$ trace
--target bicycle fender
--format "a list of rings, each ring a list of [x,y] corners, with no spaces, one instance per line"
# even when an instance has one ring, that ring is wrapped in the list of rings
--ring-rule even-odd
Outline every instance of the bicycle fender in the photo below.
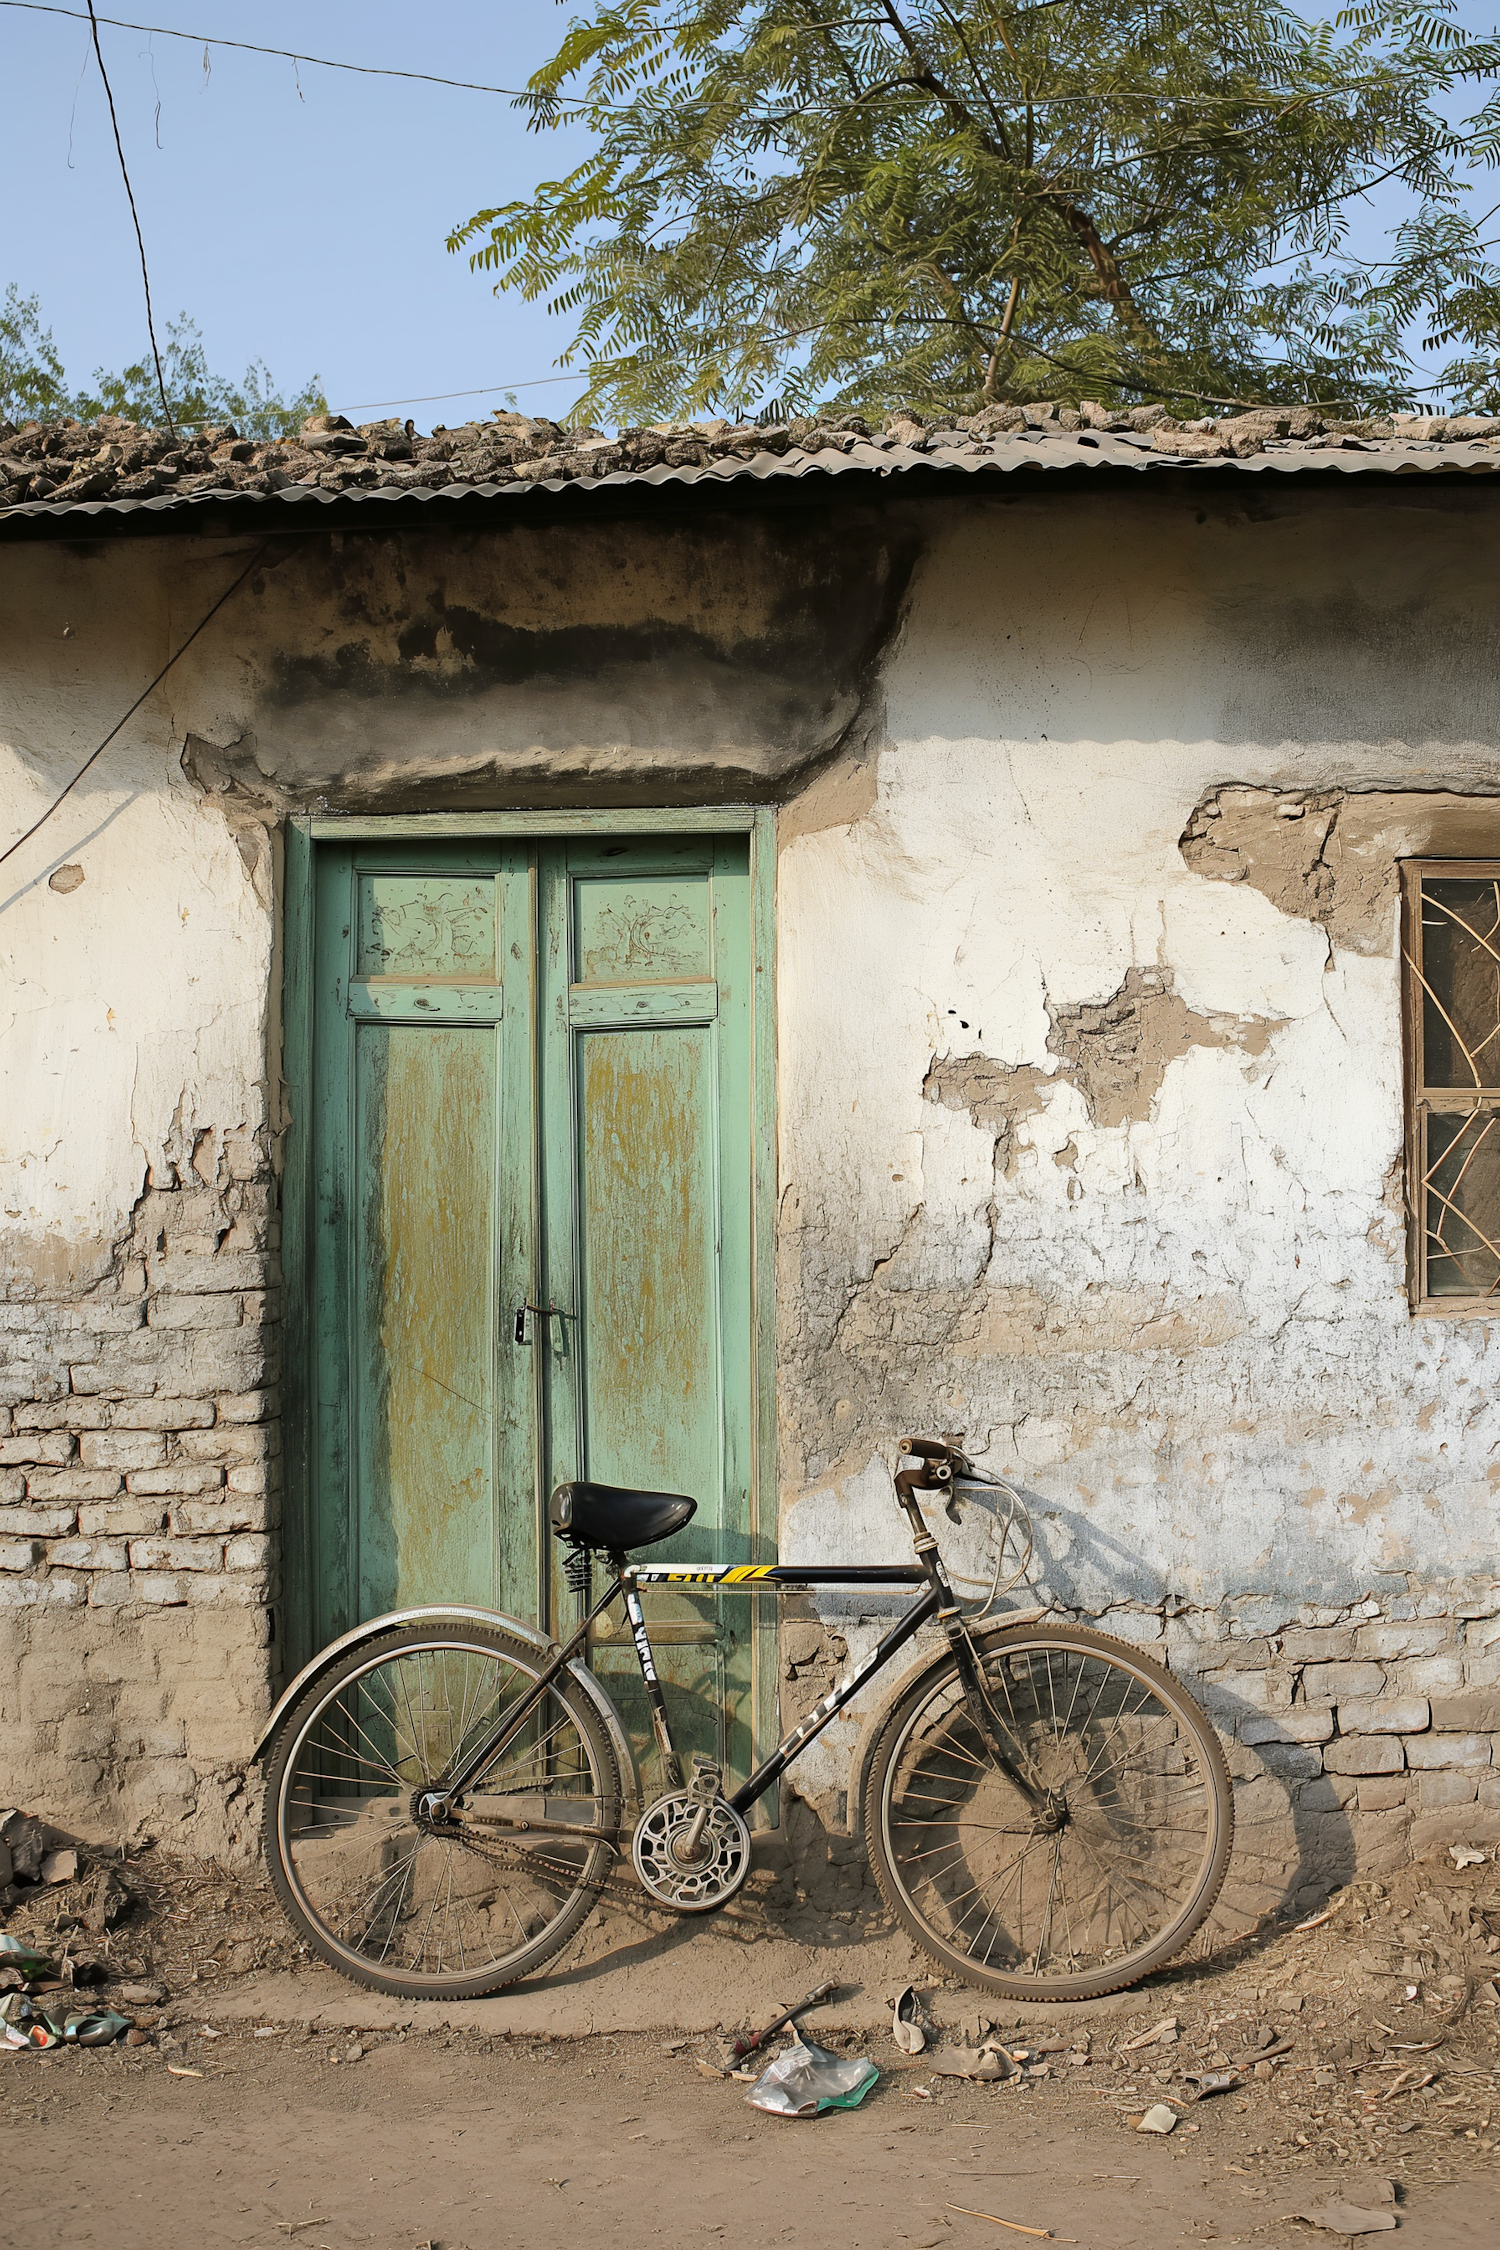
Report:
[[[536,1628],[506,1614],[477,1607],[451,1604],[415,1606],[364,1622],[327,1645],[304,1666],[279,1697],[256,1742],[248,1763],[253,1765],[261,1760],[285,1715],[302,1693],[352,1649],[400,1626],[427,1621],[469,1621],[502,1630],[547,1657],[555,1645]],[[604,1726],[617,1758],[625,1800],[621,1815],[633,1815],[640,1793],[635,1761],[623,1725],[612,1702],[591,1671],[575,1660],[567,1667],[570,1675],[588,1698]]]
[[[864,1846],[864,1804],[869,1768],[876,1741],[898,1702],[909,1691],[918,1677],[938,1664],[953,1661],[947,1646],[912,1663],[890,1686],[867,1717],[852,1760],[846,1798],[845,1832]],[[977,1629],[974,1637],[982,1643],[999,1632],[1041,1621],[1053,1613],[1042,1608],[989,1621]]]

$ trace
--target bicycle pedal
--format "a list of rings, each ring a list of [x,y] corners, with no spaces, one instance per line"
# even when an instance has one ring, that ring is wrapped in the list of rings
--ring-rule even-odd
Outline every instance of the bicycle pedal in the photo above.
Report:
[[[716,1761],[703,1754],[694,1754],[692,1760],[693,1769],[687,1792],[693,1803],[711,1805],[723,1798],[722,1769]]]

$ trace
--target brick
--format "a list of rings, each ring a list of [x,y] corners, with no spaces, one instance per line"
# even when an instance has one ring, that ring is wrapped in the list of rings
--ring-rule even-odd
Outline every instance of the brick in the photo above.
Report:
[[[31,1471],[27,1479],[27,1496],[33,1501],[70,1499],[76,1501],[106,1499],[119,1491],[122,1481],[116,1472],[80,1467]]]
[[[271,1542],[268,1536],[260,1533],[245,1533],[229,1539],[224,1551],[225,1567],[234,1571],[268,1569],[271,1562]]]
[[[7,1538],[0,1541],[0,1571],[17,1572],[30,1570],[39,1562],[43,1551],[39,1540],[25,1538]]]
[[[1424,1699],[1396,1697],[1339,1702],[1338,1723],[1341,1736],[1383,1734],[1414,1734],[1423,1731],[1429,1724],[1430,1712],[1428,1703]]]
[[[84,1535],[125,1537],[150,1535],[161,1531],[165,1517],[163,1503],[123,1498],[108,1502],[82,1505],[78,1511],[78,1529]]]
[[[1308,1702],[1334,1702],[1377,1697],[1385,1685],[1385,1675],[1382,1666],[1369,1662],[1329,1662],[1305,1667],[1302,1674],[1302,1692]]]
[[[24,1471],[18,1468],[8,1467],[0,1470],[0,1502],[19,1500],[24,1496],[26,1479]]]
[[[112,1412],[108,1402],[76,1397],[70,1397],[59,1401],[39,1402],[18,1408],[15,1417],[16,1428],[26,1430],[84,1430],[106,1426]]]
[[[226,1482],[230,1490],[240,1494],[261,1495],[278,1490],[280,1485],[280,1461],[238,1463],[228,1471]]]
[[[1281,1742],[1316,1744],[1329,1740],[1333,1733],[1333,1712],[1330,1706],[1296,1705],[1284,1712],[1245,1717],[1237,1730],[1241,1741],[1252,1746]]]
[[[1354,1864],[1363,1874],[1371,1876],[1395,1873],[1408,1866],[1410,1855],[1408,1839],[1411,1814],[1405,1806],[1372,1813],[1355,1812],[1347,1816],[1347,1836],[1345,1840],[1334,1839],[1335,1861],[1341,1875],[1347,1877],[1351,1845]]]
[[[48,1549],[48,1561],[51,1566],[90,1570],[123,1571],[129,1566],[125,1542],[97,1538],[75,1537],[54,1542]]]
[[[1409,1832],[1412,1857],[1437,1856],[1454,1843],[1492,1849],[1500,1842],[1500,1810],[1472,1805],[1417,1816]]]
[[[248,1531],[263,1532],[269,1528],[269,1508],[264,1498],[252,1495],[223,1499],[188,1499],[175,1504],[171,1511],[172,1530],[175,1535],[242,1532]]]
[[[222,1542],[211,1538],[143,1538],[132,1541],[130,1549],[130,1566],[137,1571],[192,1571],[219,1570],[222,1566]]]
[[[148,1260],[148,1276],[151,1289],[172,1293],[197,1295],[262,1289],[280,1282],[280,1260],[264,1252],[222,1249],[212,1256],[186,1255],[169,1251]]]
[[[1373,1812],[1390,1810],[1402,1805],[1406,1798],[1408,1783],[1403,1775],[1368,1776],[1357,1783],[1357,1804],[1360,1811]]]
[[[1286,1660],[1299,1663],[1347,1660],[1354,1656],[1354,1636],[1352,1628],[1298,1628],[1288,1628],[1282,1636],[1282,1653]]]
[[[0,1607],[53,1607],[76,1606],[83,1600],[85,1589],[83,1582],[60,1574],[52,1574],[45,1577],[0,1577]]]
[[[1388,1736],[1360,1736],[1346,1740],[1341,1738],[1326,1745],[1323,1754],[1326,1770],[1361,1777],[1402,1771],[1404,1761],[1400,1738]]]
[[[1478,1782],[1478,1802],[1485,1806],[1500,1806],[1500,1774],[1480,1775]]]
[[[1500,1732],[1500,1695],[1472,1694],[1434,1700],[1432,1704],[1432,1724],[1434,1728],[1460,1732]]]
[[[216,1491],[223,1485],[224,1473],[222,1469],[199,1464],[177,1464],[166,1467],[132,1472],[126,1480],[128,1490],[133,1494],[153,1494],[169,1496],[189,1495]]]
[[[222,1396],[217,1403],[218,1419],[221,1424],[252,1424],[266,1420],[278,1411],[279,1401],[277,1392],[269,1389]]]
[[[1430,1811],[1476,1801],[1478,1788],[1478,1768],[1448,1772],[1424,1772],[1416,1778],[1417,1803],[1422,1811]]]
[[[149,1326],[155,1332],[173,1332],[188,1330],[199,1332],[237,1328],[240,1324],[240,1299],[236,1296],[201,1296],[163,1295],[152,1299],[149,1309]]]
[[[1468,1766],[1487,1766],[1491,1761],[1491,1744],[1488,1736],[1475,1733],[1431,1733],[1413,1738],[1406,1743],[1407,1763],[1412,1767],[1426,1770]]]
[[[111,1573],[97,1573],[91,1577],[88,1587],[88,1606],[93,1608],[112,1609],[126,1606],[136,1599],[136,1582],[127,1571]]]
[[[70,1460],[73,1446],[72,1436],[65,1430],[20,1433],[0,1441],[0,1465],[60,1465]]]
[[[1355,1636],[1357,1649],[1363,1655],[1381,1658],[1417,1657],[1434,1654],[1451,1641],[1451,1628],[1446,1620],[1375,1622],[1358,1629]]]
[[[280,1453],[280,1432],[276,1425],[262,1425],[231,1428],[217,1427],[211,1431],[185,1431],[178,1442],[178,1456],[185,1459],[220,1460],[225,1462],[257,1460]]]
[[[138,1302],[108,1304],[100,1302],[79,1306],[69,1324],[88,1335],[115,1336],[132,1332],[141,1327],[142,1313]]]
[[[118,1403],[111,1409],[111,1424],[114,1429],[145,1429],[170,1431],[211,1426],[215,1418],[215,1408],[212,1399],[163,1396]]]
[[[189,1573],[152,1574],[131,1572],[135,1594],[138,1600],[157,1606],[184,1605],[188,1599]]]
[[[42,1507],[21,1507],[0,1509],[0,1536],[21,1536],[60,1537],[73,1529],[76,1511],[72,1505],[61,1504]]]
[[[194,1580],[188,1597],[195,1605],[261,1609],[272,1599],[273,1582],[263,1575],[245,1572],[233,1575],[206,1574]]]
[[[151,1469],[165,1460],[165,1435],[159,1430],[112,1429],[107,1431],[84,1434],[80,1440],[80,1453],[86,1466],[118,1469],[124,1471]]]
[[[1463,1663],[1460,1655],[1449,1654],[1413,1660],[1402,1667],[1398,1686],[1403,1691],[1432,1698],[1461,1688],[1463,1684]]]

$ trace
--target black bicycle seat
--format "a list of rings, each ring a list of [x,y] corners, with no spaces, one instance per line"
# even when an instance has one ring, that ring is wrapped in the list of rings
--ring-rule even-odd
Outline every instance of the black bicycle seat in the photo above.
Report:
[[[554,1534],[578,1544],[618,1553],[659,1542],[681,1529],[696,1512],[696,1502],[690,1497],[658,1491],[616,1487],[588,1480],[561,1484],[552,1493],[549,1513]]]

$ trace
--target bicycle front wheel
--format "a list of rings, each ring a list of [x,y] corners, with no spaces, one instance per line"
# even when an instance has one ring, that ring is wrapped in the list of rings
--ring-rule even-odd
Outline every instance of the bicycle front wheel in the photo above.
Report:
[[[271,1881],[288,1917],[322,1959],[363,1986],[409,1998],[473,1998],[499,1990],[556,1956],[591,1912],[616,1852],[611,1842],[565,1830],[618,1830],[622,1779],[598,1712],[566,1673],[553,1684],[514,1740],[436,1820],[428,1799],[532,1689],[544,1660],[534,1648],[498,1629],[441,1620],[397,1629],[353,1650],[307,1690],[280,1727],[268,1760],[265,1843]]]
[[[1019,2000],[1087,1999],[1130,1985],[1176,1956],[1210,1913],[1227,1871],[1233,1836],[1232,1790],[1223,1751],[1205,1714],[1172,1675],[1128,1644],[1085,1628],[1036,1626],[975,1633],[984,1708],[975,1710],[950,1653],[928,1666],[896,1704],[870,1756],[864,1812],[867,1849],[881,1892],[907,1930],[940,1964],[980,1988]]]

